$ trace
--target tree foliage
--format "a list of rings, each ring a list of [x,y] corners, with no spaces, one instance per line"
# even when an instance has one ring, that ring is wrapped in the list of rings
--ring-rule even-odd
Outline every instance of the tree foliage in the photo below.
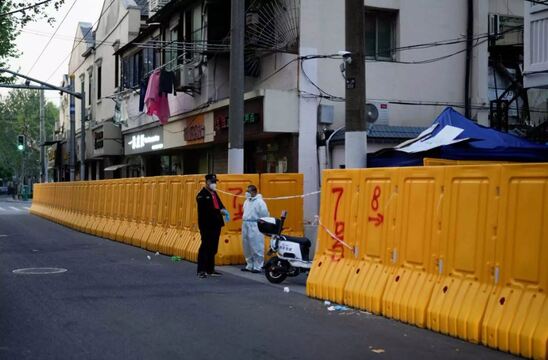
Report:
[[[25,175],[38,178],[40,174],[39,156],[40,148],[39,109],[40,93],[36,90],[13,90],[5,97],[0,99],[0,177],[5,179],[13,176],[20,177],[22,173],[24,159]],[[53,135],[54,127],[55,122],[59,115],[59,109],[52,103],[48,101],[45,105],[45,117],[46,139],[51,139]],[[17,135],[25,135],[26,139],[26,149],[22,152],[17,149]]]
[[[58,10],[65,0],[53,0],[37,6],[32,5],[42,2],[38,0],[26,1],[0,0],[0,68],[6,67],[8,59],[20,56],[15,42],[22,28],[30,22],[44,19],[51,24],[55,21],[55,17],[47,14],[47,9],[52,7]],[[13,81],[13,78],[0,74],[0,82]],[[20,11],[16,11],[30,6],[33,6],[29,9]]]

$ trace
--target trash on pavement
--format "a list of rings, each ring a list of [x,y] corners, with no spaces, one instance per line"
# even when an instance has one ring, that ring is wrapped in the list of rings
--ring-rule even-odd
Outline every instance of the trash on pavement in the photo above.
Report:
[[[179,256],[172,256],[171,259],[171,261],[176,262],[182,261],[182,258]]]
[[[155,254],[155,256],[159,256],[161,254],[157,251]]]
[[[335,306],[330,306],[326,309],[329,311],[335,311]]]
[[[151,258],[148,254],[147,256],[147,259],[150,260],[151,260]]]
[[[285,292],[283,293],[289,293],[290,291],[289,287],[284,287],[283,291]]]
[[[324,300],[324,305],[327,306],[331,305],[331,302],[326,300],[325,302]]]
[[[371,349],[371,351],[378,354],[383,353],[386,351],[383,349]]]

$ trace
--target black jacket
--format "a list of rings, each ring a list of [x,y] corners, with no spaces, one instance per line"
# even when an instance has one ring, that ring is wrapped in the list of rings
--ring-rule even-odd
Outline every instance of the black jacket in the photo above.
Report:
[[[205,188],[202,188],[200,192],[198,193],[196,199],[198,212],[198,224],[200,231],[206,231],[211,228],[220,228],[224,226],[224,221],[220,210],[225,208],[220,198],[215,191],[219,204],[220,209],[219,209],[215,209],[211,192]]]

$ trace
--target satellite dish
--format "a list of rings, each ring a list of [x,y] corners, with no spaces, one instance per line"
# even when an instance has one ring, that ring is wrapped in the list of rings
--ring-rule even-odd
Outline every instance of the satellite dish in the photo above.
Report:
[[[366,106],[365,110],[366,114],[366,120],[367,122],[372,124],[376,122],[377,121],[379,116],[379,112],[377,108],[374,104],[367,103]]]

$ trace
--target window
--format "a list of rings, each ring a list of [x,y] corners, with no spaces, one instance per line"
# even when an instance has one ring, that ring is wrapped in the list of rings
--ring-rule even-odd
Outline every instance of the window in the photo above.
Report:
[[[92,93],[93,73],[94,72],[90,71],[88,73],[88,105],[91,105],[92,101]]]
[[[143,61],[143,52],[142,50],[127,57],[123,58],[122,63],[122,87],[127,89],[128,88],[135,88],[139,86],[140,81],[143,77],[145,75]]]
[[[119,64],[120,60],[119,55],[116,55],[115,58],[115,71],[114,84],[115,88],[118,88],[119,86],[119,75],[120,77],[119,70]]]
[[[100,100],[102,96],[101,92],[102,84],[102,66],[99,65],[97,68],[97,99]]]
[[[365,54],[368,59],[383,60],[391,61],[394,60],[395,51],[396,35],[397,11],[377,10],[372,10],[366,9],[365,18]]]
[[[85,91],[85,74],[84,74],[80,76],[80,80],[81,82],[80,87],[80,91],[83,92]],[[83,99],[82,102],[83,105],[85,100],[85,99]]]
[[[171,70],[175,69],[179,61],[178,58],[178,50],[179,46],[178,41],[179,36],[179,31],[177,27],[176,27],[166,31],[165,40],[167,41],[167,45],[165,49],[164,56],[166,67],[166,69]]]

